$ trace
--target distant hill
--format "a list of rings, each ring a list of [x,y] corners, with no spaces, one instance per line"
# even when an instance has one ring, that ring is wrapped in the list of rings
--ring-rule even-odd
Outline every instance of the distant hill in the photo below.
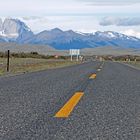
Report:
[[[0,52],[7,52],[5,51],[10,50],[12,52],[38,52],[39,54],[52,55],[68,55],[69,53],[69,51],[63,51],[57,50],[50,46],[46,45],[39,45],[25,44],[9,43],[0,43]]]
[[[135,51],[140,49],[140,39],[130,36],[126,36],[126,35],[111,31],[100,32],[100,31],[93,33],[87,33],[75,32],[71,30],[65,31],[60,30],[62,29],[56,28],[49,31],[46,30],[41,32],[37,34],[34,34],[28,26],[23,22],[18,19],[10,19],[6,18],[3,23],[1,19],[0,22],[0,42],[3,43],[11,43],[22,44],[19,46],[25,46],[25,44],[31,44],[28,46],[50,46],[56,50],[60,50],[79,49],[83,49],[90,48],[88,49],[98,48],[98,50],[103,50],[99,48],[101,48],[105,47],[106,49],[110,46],[116,50],[130,50],[128,49]],[[40,49],[42,48],[37,48]]]
[[[52,55],[64,55],[68,56],[69,54],[69,50],[58,50],[53,48],[53,47],[46,45],[38,45],[24,44],[8,43],[0,43],[0,52],[7,52],[5,51],[10,50],[12,52],[38,52],[39,54]],[[86,56],[95,55],[117,55],[115,56],[122,55],[139,55],[140,57],[140,49],[121,48],[119,47],[97,47],[93,48],[87,48],[81,49],[80,54],[83,55],[88,55]]]

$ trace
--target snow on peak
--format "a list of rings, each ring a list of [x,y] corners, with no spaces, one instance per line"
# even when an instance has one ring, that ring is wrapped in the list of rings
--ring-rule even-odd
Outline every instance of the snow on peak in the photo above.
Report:
[[[25,23],[17,19],[8,18],[6,18],[3,23],[1,19],[0,22],[0,36],[10,38],[18,38],[19,35],[25,32],[31,32],[31,31],[25,24]]]
[[[109,36],[112,38],[116,37],[114,33],[109,31],[108,33],[108,37]]]
[[[83,33],[79,31],[75,31],[75,33],[85,36],[87,36],[86,33]]]
[[[116,33],[111,31],[107,31],[101,32],[102,31],[98,31],[94,34],[101,37],[110,38],[116,38],[117,36],[117,34]]]

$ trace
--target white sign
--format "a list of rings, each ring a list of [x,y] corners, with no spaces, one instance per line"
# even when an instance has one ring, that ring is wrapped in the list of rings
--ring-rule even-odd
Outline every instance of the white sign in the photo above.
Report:
[[[80,50],[78,49],[70,49],[71,61],[74,59],[72,58],[74,54],[75,55],[77,56],[77,61],[78,61],[80,53]]]
[[[80,55],[80,50],[78,49],[70,49],[70,55]]]

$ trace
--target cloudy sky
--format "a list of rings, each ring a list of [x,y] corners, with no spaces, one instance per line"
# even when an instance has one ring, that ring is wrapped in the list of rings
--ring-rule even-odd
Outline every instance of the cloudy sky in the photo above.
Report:
[[[15,18],[19,18],[25,22],[34,32],[39,32],[43,30],[48,30],[57,27],[66,30],[72,29],[76,31],[87,32],[94,32],[98,30],[103,31],[111,30],[124,33],[129,35],[133,35],[139,37],[140,39],[140,0],[26,0],[22,1],[18,0],[0,0],[0,14],[1,18],[10,17]]]

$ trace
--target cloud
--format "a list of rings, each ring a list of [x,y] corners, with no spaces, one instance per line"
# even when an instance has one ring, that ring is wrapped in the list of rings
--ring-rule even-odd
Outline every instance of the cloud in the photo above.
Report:
[[[86,16],[43,16],[40,18],[35,19],[35,20],[29,17],[24,18],[22,17],[15,17],[26,23],[29,28],[31,28],[32,31],[36,33],[38,33],[44,30],[48,30],[58,27],[56,28],[61,28],[63,30],[69,30],[71,29],[75,31],[85,32],[89,32],[88,33],[97,31],[96,26],[97,24],[98,26],[98,19],[94,18],[96,17]],[[26,20],[26,19],[30,19],[31,20]]]
[[[26,21],[31,20],[37,20],[42,18],[38,16],[31,16],[29,17],[23,17],[23,20],[28,20]]]
[[[122,0],[124,1],[120,0],[76,0],[79,1],[88,3],[92,5],[132,5],[130,4],[140,3],[140,1],[138,0]]]
[[[140,32],[138,32],[132,29],[127,29],[129,30],[122,31],[120,32],[129,36],[134,36],[138,38],[140,38]]]
[[[140,17],[126,18],[120,18],[116,17],[118,18],[114,17],[105,17],[100,21],[100,25],[103,26],[108,26],[112,25],[121,26],[140,26]]]

